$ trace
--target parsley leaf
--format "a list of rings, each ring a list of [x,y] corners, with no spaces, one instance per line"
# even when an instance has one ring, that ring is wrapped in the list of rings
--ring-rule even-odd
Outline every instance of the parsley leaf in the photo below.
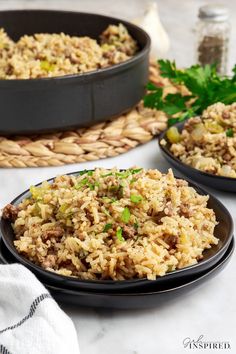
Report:
[[[103,211],[105,215],[107,215],[109,218],[111,216],[108,210],[106,209],[103,210]]]
[[[103,232],[107,232],[108,230],[112,228],[112,224],[111,223],[107,223],[104,228],[103,231]]]
[[[132,194],[130,197],[131,202],[136,203],[138,203],[142,201],[143,200],[142,196],[138,195],[136,195]]]
[[[129,176],[131,172],[128,170],[124,170],[126,171],[116,172],[115,175],[121,179],[125,179]]]
[[[130,182],[130,184],[132,184],[136,182],[137,180],[137,178],[132,178]]]
[[[112,172],[105,174],[101,175],[101,177],[105,177],[113,175],[113,173]]]
[[[123,231],[122,228],[119,227],[116,232],[116,237],[117,235],[118,240],[122,242],[125,241],[122,235]]]
[[[85,170],[81,171],[77,174],[82,175],[87,174],[88,176],[92,176],[93,175],[93,171],[91,170]]]
[[[131,174],[135,174],[138,173],[143,170],[143,168],[139,168],[137,169],[130,169]]]
[[[234,132],[232,128],[230,128],[226,130],[226,136],[229,137],[233,137],[234,136]]]
[[[165,106],[163,106],[162,110],[169,115],[173,115],[186,109],[186,102],[193,96],[183,96],[179,93],[175,93],[177,94],[168,94],[165,98]]]
[[[224,77],[219,76],[216,71],[216,65],[208,65],[202,66],[198,65],[194,65],[184,70],[177,69],[175,63],[168,60],[159,60],[158,62],[161,76],[168,78],[174,84],[182,84],[189,90],[190,94],[188,95],[183,95],[180,93],[176,93],[164,95],[163,88],[149,83],[147,87],[148,92],[144,98],[144,106],[147,107],[163,111],[168,115],[168,127],[178,122],[189,118],[192,116],[201,115],[204,109],[213,104],[219,102],[226,104],[230,104],[236,101],[236,64],[233,69],[234,74],[232,78]]]
[[[79,189],[83,186],[85,186],[88,182],[88,178],[84,178],[84,179],[80,181],[77,185],[74,186],[74,188],[78,190]]]
[[[125,207],[123,210],[122,215],[121,213],[121,218],[124,223],[128,223],[130,219],[130,211],[128,207]]]
[[[158,63],[160,68],[160,72],[163,77],[170,78],[176,83],[181,83],[183,80],[183,72],[180,70],[178,70],[177,71],[175,62],[171,62],[168,60],[162,60],[162,59],[158,61]]]
[[[99,182],[95,182],[93,183],[88,183],[88,185],[90,189],[90,190],[94,190],[97,185],[99,188],[100,183],[99,185]]]

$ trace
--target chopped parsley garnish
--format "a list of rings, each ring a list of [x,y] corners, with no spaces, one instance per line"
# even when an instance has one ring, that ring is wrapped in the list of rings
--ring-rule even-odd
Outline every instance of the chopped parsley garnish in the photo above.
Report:
[[[140,168],[136,169],[128,169],[124,171],[118,172],[117,171],[115,175],[121,178],[122,179],[124,179],[130,176],[131,175],[135,174],[143,170],[143,168]]]
[[[126,178],[130,175],[130,171],[128,170],[124,170],[126,171],[116,172],[115,175],[121,179],[125,179]]]
[[[97,186],[101,185],[97,182],[92,183],[90,182],[89,182],[88,178],[84,178],[75,185],[74,188],[78,190],[79,189],[83,186],[85,186],[85,185],[89,187],[91,189],[89,190],[94,190],[96,186]],[[81,171],[82,175],[86,174],[87,172],[87,175],[92,176],[93,171]]]
[[[83,186],[87,184],[88,182],[88,178],[84,178],[84,179],[80,181],[77,185],[74,186],[74,188],[78,190],[79,189]]]
[[[105,210],[103,211],[105,215],[110,216],[110,214],[108,210],[107,209],[103,209]]]
[[[84,171],[80,171],[79,174],[81,176],[88,173],[87,172],[85,169]]]
[[[78,183],[81,185],[86,185],[87,181],[88,183],[88,178],[85,178]]]
[[[103,177],[112,176],[114,174],[112,172],[108,173],[100,176]]]
[[[99,182],[95,182],[93,183],[88,183],[88,185],[90,189],[90,190],[94,190],[97,185],[99,188],[100,183],[99,185]]]
[[[138,168],[140,169],[133,169],[129,170],[131,171],[131,174],[135,174],[138,173],[144,169],[142,168]]]
[[[123,210],[121,217],[121,218],[124,223],[128,223],[130,219],[130,211],[128,207],[125,207]]]
[[[138,195],[136,195],[132,194],[130,197],[131,202],[136,203],[138,203],[142,201],[143,200],[142,196]]]
[[[85,170],[81,171],[78,173],[80,176],[86,174],[89,176],[92,176],[93,175],[93,171],[91,170]]]
[[[130,182],[130,184],[132,184],[137,181],[137,178],[132,178]]]
[[[233,137],[234,135],[234,133],[233,128],[230,128],[226,130],[226,136],[229,137]]]
[[[108,230],[112,228],[112,224],[111,223],[107,223],[104,228],[103,231],[103,232],[107,232]]]
[[[130,176],[130,175],[135,174],[141,171],[143,169],[141,168],[137,169],[128,169],[126,170],[113,173],[112,172],[105,174],[101,175],[101,177],[105,177],[115,175],[115,176],[120,178],[121,179],[125,179]]]
[[[116,232],[116,237],[117,235],[118,240],[122,242],[125,241],[122,235],[123,231],[122,228],[118,228]]]
[[[88,184],[88,188],[89,186],[90,190],[94,190],[95,188],[95,184],[89,183]]]
[[[139,225],[138,222],[135,222],[133,225],[133,227],[136,229],[134,230],[138,230]]]

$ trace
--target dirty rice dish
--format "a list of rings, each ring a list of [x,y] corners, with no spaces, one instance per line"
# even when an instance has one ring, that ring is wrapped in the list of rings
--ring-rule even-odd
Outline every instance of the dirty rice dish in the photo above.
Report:
[[[13,220],[13,227],[16,238],[14,242],[17,251],[39,266],[62,275],[76,277],[80,279],[107,279],[120,280],[136,278],[147,278],[151,280],[164,275],[170,271],[195,264],[202,258],[203,251],[217,244],[218,240],[214,235],[214,229],[217,223],[213,210],[207,207],[208,196],[199,195],[186,181],[174,178],[171,169],[167,174],[163,174],[157,170],[147,170],[136,168],[120,171],[115,168],[111,170],[99,169],[83,172],[77,176],[64,175],[55,178],[52,184],[44,182],[38,187],[30,187],[32,196],[22,201],[18,208],[8,204],[3,211],[3,217]]]
[[[202,117],[195,117],[188,120],[185,124],[181,133],[178,132],[176,127],[171,127],[167,133],[167,137],[171,144],[170,149],[171,152],[184,163],[202,171],[216,175],[225,177],[236,178],[236,103],[229,105],[225,105],[222,103],[217,103],[211,106],[210,106],[203,112]],[[161,144],[166,145],[166,141],[162,139]]]
[[[125,26],[121,24],[117,25],[109,25],[100,36],[99,43],[96,40],[89,37],[82,37],[70,36],[63,33],[57,34],[38,33],[31,36],[24,35],[16,42],[10,39],[4,29],[0,29],[0,79],[23,79],[51,77],[73,74],[77,74],[99,69],[122,62],[134,56],[138,49],[136,41],[130,36]]]

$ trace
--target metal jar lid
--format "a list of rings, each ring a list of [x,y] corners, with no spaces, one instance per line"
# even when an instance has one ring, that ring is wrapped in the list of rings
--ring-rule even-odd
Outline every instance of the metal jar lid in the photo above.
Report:
[[[207,21],[220,22],[227,21],[229,17],[229,12],[227,8],[225,6],[216,4],[211,4],[203,6],[199,9],[199,14],[198,16],[199,18]]]

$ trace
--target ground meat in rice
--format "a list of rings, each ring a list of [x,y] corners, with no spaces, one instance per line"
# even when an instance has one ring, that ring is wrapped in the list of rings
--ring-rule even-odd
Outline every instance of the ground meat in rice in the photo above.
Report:
[[[7,204],[4,208],[2,214],[2,216],[4,219],[8,219],[12,221],[15,221],[16,217],[17,219],[18,212],[18,208],[16,206],[9,204]]]

